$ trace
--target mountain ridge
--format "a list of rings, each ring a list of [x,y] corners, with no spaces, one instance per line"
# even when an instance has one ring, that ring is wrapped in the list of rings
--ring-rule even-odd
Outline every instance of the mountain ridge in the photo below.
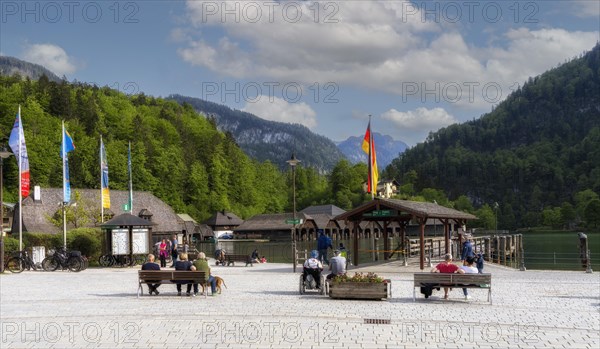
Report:
[[[398,140],[394,140],[392,136],[374,132],[374,139],[377,159],[378,167],[382,169],[388,166],[392,161],[408,148],[407,144]],[[349,136],[346,140],[335,143],[337,146],[351,163],[355,164],[360,162],[367,163],[367,155],[362,150],[362,144],[364,136]]]

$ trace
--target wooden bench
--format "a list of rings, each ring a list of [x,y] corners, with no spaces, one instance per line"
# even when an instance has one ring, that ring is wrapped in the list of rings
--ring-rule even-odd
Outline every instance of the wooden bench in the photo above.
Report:
[[[204,286],[204,296],[207,297],[208,283],[207,277],[205,271],[184,271],[162,270],[139,270],[138,274],[139,280],[139,285],[137,295],[139,298],[143,293],[142,284],[176,284],[180,281],[191,281],[191,283],[197,283]]]
[[[244,262],[246,267],[249,263],[252,267],[253,265],[253,260],[252,260],[250,255],[236,254],[226,254],[225,257],[225,262],[227,266],[235,266],[235,262]]]
[[[488,301],[492,305],[491,284],[491,274],[488,273],[484,274],[461,274],[455,273],[451,274],[445,273],[437,273],[425,272],[423,273],[415,273],[414,276],[413,300],[416,301],[416,288],[430,286],[433,288],[449,287],[458,288],[467,288],[488,289]]]

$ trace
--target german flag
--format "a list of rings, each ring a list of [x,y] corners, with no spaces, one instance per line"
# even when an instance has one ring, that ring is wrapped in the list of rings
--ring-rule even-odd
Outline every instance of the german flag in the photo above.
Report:
[[[367,192],[377,196],[378,172],[376,157],[376,153],[373,135],[371,129],[370,120],[367,128],[365,136],[363,140],[362,147],[363,151],[368,155],[368,177]]]

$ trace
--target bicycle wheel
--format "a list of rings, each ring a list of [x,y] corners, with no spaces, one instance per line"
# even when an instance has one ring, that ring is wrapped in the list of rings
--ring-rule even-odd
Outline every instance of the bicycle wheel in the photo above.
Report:
[[[104,255],[102,255],[100,256],[98,261],[100,266],[103,267],[107,267],[111,266],[112,262],[112,256],[108,254]]]
[[[12,257],[7,261],[6,265],[6,269],[7,269],[13,273],[21,273],[23,270],[23,264],[20,258],[16,257]]]
[[[44,271],[54,271],[58,268],[59,264],[57,260],[52,256],[48,256],[50,257],[46,257],[42,262],[42,267]]]
[[[134,265],[143,265],[146,261],[146,256],[144,255],[135,255],[134,258]]]
[[[78,272],[82,270],[82,263],[79,257],[70,257],[67,262],[67,266],[70,271],[74,272]]]

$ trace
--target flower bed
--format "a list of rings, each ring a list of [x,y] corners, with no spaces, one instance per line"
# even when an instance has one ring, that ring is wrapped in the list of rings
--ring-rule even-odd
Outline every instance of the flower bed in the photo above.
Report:
[[[352,278],[346,275],[336,277],[328,283],[329,297],[337,299],[388,299],[388,291],[391,286],[391,281],[382,278],[373,273],[364,274],[360,273],[356,273]]]

